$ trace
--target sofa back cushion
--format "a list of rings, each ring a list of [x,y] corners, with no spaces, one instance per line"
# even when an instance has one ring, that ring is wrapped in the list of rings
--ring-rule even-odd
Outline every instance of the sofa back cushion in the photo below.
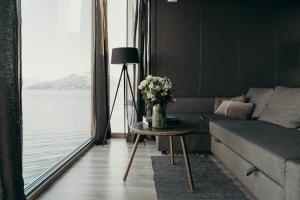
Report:
[[[273,88],[249,88],[249,89],[246,95],[246,98],[250,100],[248,101],[253,104],[255,108],[251,116],[251,118],[255,119],[259,118],[259,117],[263,111],[269,103],[271,99],[273,92]]]
[[[299,128],[300,126],[300,88],[291,88],[279,86],[275,88],[275,89],[270,102],[268,105],[262,113],[259,118],[259,120],[268,122],[272,123],[288,128]]]

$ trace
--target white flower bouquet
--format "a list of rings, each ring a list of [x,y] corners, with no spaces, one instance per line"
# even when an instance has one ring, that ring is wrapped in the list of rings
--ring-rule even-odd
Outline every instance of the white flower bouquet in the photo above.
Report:
[[[144,100],[149,107],[153,106],[157,104],[161,104],[161,105],[165,106],[169,103],[171,103],[175,102],[174,95],[173,97],[172,83],[170,79],[165,77],[161,77],[149,75],[148,77],[139,84],[138,88],[141,92],[143,100]]]

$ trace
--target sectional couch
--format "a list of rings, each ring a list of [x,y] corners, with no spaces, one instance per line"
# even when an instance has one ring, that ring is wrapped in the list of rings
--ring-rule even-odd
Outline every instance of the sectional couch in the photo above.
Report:
[[[300,127],[300,88],[275,87],[274,91],[271,89],[250,89],[247,95],[252,103],[256,106],[250,120],[237,120],[222,116],[222,117],[212,114],[213,110],[211,107],[213,103],[211,99],[206,99],[204,104],[199,101],[200,105],[210,106],[210,109],[203,110],[192,108],[192,110],[201,111],[190,115],[186,113],[184,114],[179,110],[172,110],[184,119],[195,120],[199,119],[199,129],[193,134],[191,134],[189,139],[194,143],[199,142],[198,145],[206,144],[205,149],[194,144],[190,147],[191,152],[200,150],[211,151],[213,155],[223,162],[228,168],[248,189],[258,200],[300,200],[300,131],[296,129]],[[166,143],[163,138],[158,138],[158,146],[160,150],[167,150],[165,145]],[[190,100],[186,99],[182,100],[183,104]],[[207,144],[208,137],[210,141],[210,145]]]
[[[175,116],[181,120],[193,122],[193,123],[198,125],[197,129],[191,134],[186,136],[187,150],[190,152],[210,152],[211,146],[210,136],[209,131],[209,121],[217,119],[222,120],[228,119],[225,117],[213,114],[214,108],[215,98],[177,98],[176,103],[172,104],[168,107],[168,113]],[[157,141],[158,149],[160,151],[165,152],[169,150],[169,139],[166,137],[158,137],[156,141]],[[179,140],[176,136],[173,140],[173,150],[176,152],[182,152],[181,145]]]

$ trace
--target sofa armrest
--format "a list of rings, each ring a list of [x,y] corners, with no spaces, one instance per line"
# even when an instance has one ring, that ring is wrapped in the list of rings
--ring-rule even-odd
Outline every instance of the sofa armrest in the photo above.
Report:
[[[300,159],[296,160],[288,160],[286,163],[285,183],[285,186],[286,200],[299,200],[300,198]]]

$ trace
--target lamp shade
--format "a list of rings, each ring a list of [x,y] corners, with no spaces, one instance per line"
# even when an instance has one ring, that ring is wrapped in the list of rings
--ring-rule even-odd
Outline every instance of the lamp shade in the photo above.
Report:
[[[122,47],[120,48],[114,48],[112,49],[112,53],[111,64],[120,64],[135,63],[139,63],[139,57],[137,48],[127,47]]]

